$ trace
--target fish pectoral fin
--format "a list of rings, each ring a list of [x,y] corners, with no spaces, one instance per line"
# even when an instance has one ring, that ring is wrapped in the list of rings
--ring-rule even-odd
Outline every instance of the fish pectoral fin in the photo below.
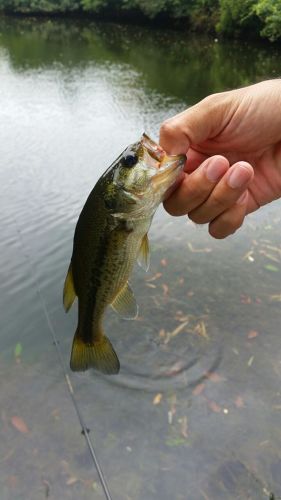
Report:
[[[139,251],[138,258],[137,260],[139,265],[146,271],[148,271],[150,263],[150,252],[148,236],[146,233],[144,237],[143,237]]]
[[[119,293],[115,299],[111,304],[111,306],[122,318],[127,319],[135,319],[138,314],[138,306],[134,294],[128,282]]]
[[[72,266],[72,264],[70,263],[66,278],[65,280],[63,294],[63,302],[64,308],[67,313],[69,309],[70,309],[76,297],[76,294],[73,281]]]
[[[92,368],[105,374],[117,374],[120,368],[120,364],[117,356],[108,338],[103,335],[100,340],[89,343],[85,343],[76,331],[73,342],[71,356],[70,365],[71,371],[85,371],[88,369]]]

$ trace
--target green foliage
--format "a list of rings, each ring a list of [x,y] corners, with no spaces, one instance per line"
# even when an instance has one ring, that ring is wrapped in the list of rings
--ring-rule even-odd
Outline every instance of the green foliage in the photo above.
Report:
[[[189,13],[190,15],[190,24],[194,30],[207,31],[214,31],[219,19],[220,5],[220,0],[196,0],[193,4],[192,8]]]
[[[99,12],[104,9],[112,7],[113,9],[118,11],[121,8],[122,0],[81,0],[81,4],[83,9],[87,11],[94,12],[98,13]]]
[[[144,14],[150,18],[152,18],[160,14],[170,15],[168,16],[175,18],[187,17],[194,2],[194,0],[153,0],[149,1],[145,0],[121,0],[122,6],[126,10],[135,9],[140,10]]]
[[[256,14],[260,19],[263,25],[263,27],[261,31],[261,35],[266,37],[273,41],[274,41],[281,37],[281,0],[259,0],[254,8]]]
[[[21,356],[22,352],[22,344],[18,342],[15,347],[14,351],[14,355],[17,359],[18,358]]]
[[[80,11],[110,15],[118,14],[119,20],[125,12],[127,20],[130,15],[134,16],[139,13],[150,19],[161,17],[188,21],[190,29],[215,32],[228,36],[244,36],[251,37],[260,35],[274,41],[281,38],[281,0],[59,0],[0,0],[0,10],[24,14],[42,14],[68,13],[75,11]]]
[[[0,0],[0,10],[6,10],[19,13],[44,13],[48,14],[57,13],[68,12],[74,11],[81,7],[81,3],[80,0],[60,0],[59,2],[56,0]]]
[[[218,32],[227,35],[238,35],[241,33],[252,35],[258,30],[259,26],[258,19],[254,11],[254,8],[257,0],[220,0],[220,18],[217,27]]]

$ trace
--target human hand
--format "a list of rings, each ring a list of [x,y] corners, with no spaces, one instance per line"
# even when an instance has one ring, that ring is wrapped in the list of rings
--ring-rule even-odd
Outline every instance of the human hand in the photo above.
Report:
[[[185,170],[177,186],[164,203],[166,210],[172,215],[187,215],[194,222],[200,224],[209,223],[209,233],[216,238],[223,238],[233,233],[242,225],[245,215],[274,200],[281,197],[281,79],[262,82],[248,87],[211,95],[185,111],[164,122],[160,130],[160,145],[170,154],[188,154]]]

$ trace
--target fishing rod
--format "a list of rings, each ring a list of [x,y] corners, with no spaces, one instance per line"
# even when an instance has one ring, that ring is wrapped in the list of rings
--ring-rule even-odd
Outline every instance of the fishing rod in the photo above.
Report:
[[[79,408],[75,395],[71,380],[66,370],[57,338],[51,321],[47,310],[45,302],[43,298],[40,290],[36,283],[37,292],[43,309],[48,327],[53,339],[53,343],[55,346],[57,353],[65,379],[67,384],[68,390],[78,418],[82,431],[81,429],[82,434],[85,438],[96,469],[104,492],[105,496],[107,500],[112,500],[108,487],[107,483],[100,465],[92,442],[89,435],[89,430],[86,426],[82,415]]]
[[[104,475],[101,467],[93,444],[89,435],[90,430],[87,427],[79,407],[71,381],[70,377],[67,372],[57,337],[44,300],[43,296],[36,277],[34,277],[34,282],[37,294],[42,307],[50,334],[58,356],[61,367],[67,386],[69,394],[77,415],[81,428],[81,432],[85,439],[102,487],[106,500],[113,500],[111,495]],[[20,230],[16,220],[15,222],[15,226],[19,235],[23,248],[25,248],[25,256],[30,265],[32,264],[33,269],[36,269],[36,265],[32,263],[32,260],[27,250],[27,247],[24,241]]]

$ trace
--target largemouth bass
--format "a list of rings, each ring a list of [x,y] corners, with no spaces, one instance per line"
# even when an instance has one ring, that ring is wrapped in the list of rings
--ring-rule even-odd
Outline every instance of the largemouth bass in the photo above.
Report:
[[[149,266],[149,246],[147,234],[155,211],[163,199],[166,191],[175,181],[185,162],[185,156],[168,156],[161,147],[151,140],[147,135],[143,134],[141,140],[129,146],[102,175],[91,192],[81,212],[75,230],[72,256],[64,286],[63,302],[65,310],[69,310],[76,296],[78,297],[78,324],[72,347],[70,366],[73,371],[82,371],[93,368],[107,374],[117,374],[120,367],[118,358],[110,342],[103,332],[103,318],[106,307],[110,305],[124,318],[132,319],[137,316],[138,310],[135,298],[128,281],[136,259],[146,271]]]

